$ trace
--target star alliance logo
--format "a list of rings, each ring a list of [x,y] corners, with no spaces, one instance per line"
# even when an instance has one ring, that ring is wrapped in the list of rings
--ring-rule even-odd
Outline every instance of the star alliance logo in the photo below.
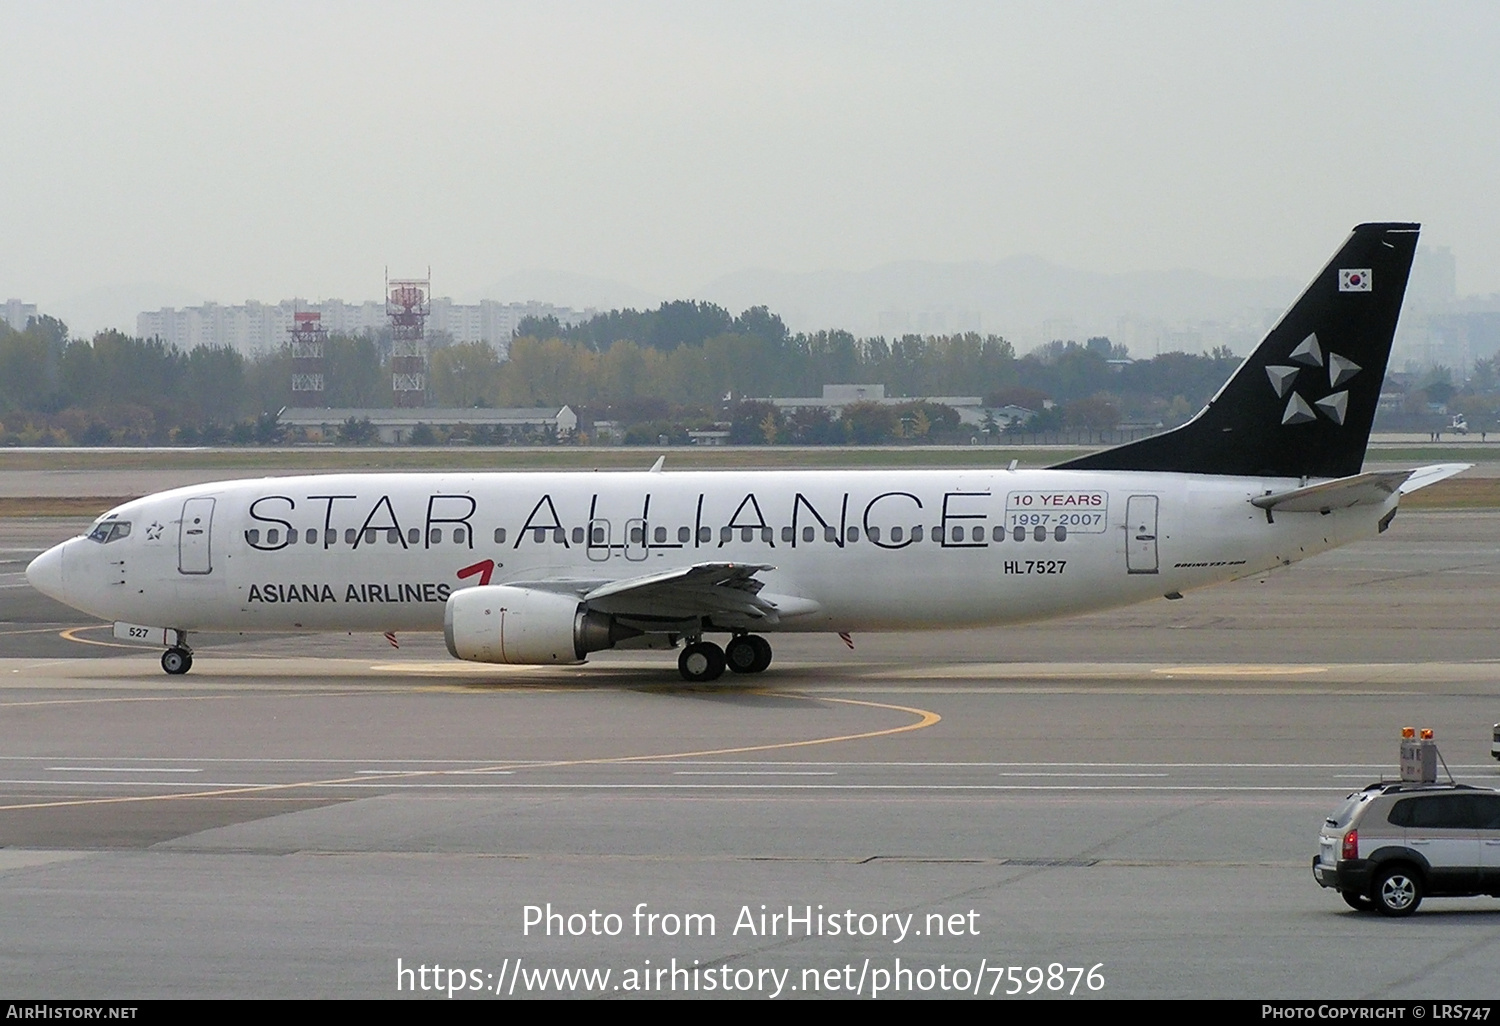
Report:
[[[147,527],[146,532],[147,539],[151,541],[159,540],[164,529],[164,525],[158,522],[154,522]]]
[[[1360,365],[1345,357],[1330,352],[1325,359],[1316,335],[1312,332],[1289,355],[1288,360],[1300,366],[1282,365],[1268,365],[1266,369],[1270,382],[1278,397],[1288,399],[1281,422],[1284,426],[1316,422],[1320,413],[1340,426],[1344,423],[1348,400],[1348,390],[1336,391],[1310,404],[1294,388],[1298,376],[1303,368],[1327,368],[1330,389],[1338,389],[1361,371]]]

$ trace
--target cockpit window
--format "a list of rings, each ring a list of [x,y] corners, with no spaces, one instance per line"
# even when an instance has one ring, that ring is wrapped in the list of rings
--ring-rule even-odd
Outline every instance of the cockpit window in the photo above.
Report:
[[[86,537],[90,540],[103,544],[115,541],[129,536],[131,529],[131,523],[122,521],[105,521],[96,524]]]

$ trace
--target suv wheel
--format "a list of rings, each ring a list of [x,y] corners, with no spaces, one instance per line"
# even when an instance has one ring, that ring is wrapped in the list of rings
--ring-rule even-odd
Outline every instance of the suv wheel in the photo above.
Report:
[[[1377,876],[1372,892],[1375,907],[1384,915],[1395,917],[1408,916],[1416,910],[1422,899],[1422,884],[1419,876],[1407,866],[1397,866],[1383,871]]]
[[[1368,896],[1354,892],[1340,892],[1340,895],[1349,907],[1360,912],[1369,912],[1374,910],[1374,902]]]

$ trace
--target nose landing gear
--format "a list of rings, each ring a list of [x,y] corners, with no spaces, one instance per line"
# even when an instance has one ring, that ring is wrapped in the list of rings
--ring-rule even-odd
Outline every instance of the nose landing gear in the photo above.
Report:
[[[170,675],[184,675],[191,669],[193,661],[191,650],[184,645],[169,647],[161,656],[161,664],[164,671]]]

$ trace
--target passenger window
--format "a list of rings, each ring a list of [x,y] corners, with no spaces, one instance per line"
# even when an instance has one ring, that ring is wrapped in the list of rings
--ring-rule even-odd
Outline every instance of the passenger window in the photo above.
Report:
[[[1468,814],[1466,796],[1452,795],[1410,799],[1411,807],[1407,814],[1408,818],[1407,826],[1414,829],[1472,829],[1472,820]]]
[[[721,528],[720,537],[720,544],[726,543],[732,540],[732,529],[726,525],[725,527]]]
[[[1054,540],[1060,542],[1066,541],[1067,531],[1065,525],[1058,525],[1054,530]]]
[[[1005,530],[1003,526],[997,525],[992,529],[992,540],[997,543],[1005,541]]]
[[[466,532],[464,528],[455,528],[453,531],[453,542],[459,544],[463,544],[466,539]]]
[[[878,526],[873,527],[869,527],[866,532],[868,538],[873,542],[879,542],[881,532]]]
[[[1500,795],[1472,795],[1468,797],[1476,810],[1476,824],[1478,829],[1485,830],[1500,830]]]
[[[502,527],[494,530],[493,536],[495,544],[504,544],[506,533],[505,529]]]
[[[603,528],[599,526],[594,526],[591,533],[592,545],[603,545],[605,540],[605,532]]]
[[[433,528],[429,530],[428,543],[430,545],[441,544],[443,535],[442,529]]]
[[[1025,540],[1026,533],[1024,527],[1020,526],[1016,526],[1013,530],[1013,539],[1017,542],[1021,542]]]
[[[750,527],[741,527],[741,542],[749,542],[753,540],[754,529]]]
[[[810,526],[804,526],[802,534],[804,542],[814,542],[816,538],[816,532],[814,528]]]
[[[318,539],[318,531],[315,529],[306,529],[305,542],[310,545],[316,544]]]
[[[825,526],[824,531],[825,541],[830,542],[837,542],[837,529],[831,526]]]
[[[848,527],[846,533],[846,541],[851,543],[858,542],[859,538],[859,529],[855,527]]]
[[[1034,528],[1033,536],[1035,541],[1041,542],[1046,540],[1046,530],[1044,526],[1039,525]]]
[[[630,529],[629,539],[632,544],[642,544],[644,532],[642,527],[634,527]]]
[[[698,539],[700,543],[707,544],[712,540],[712,535],[711,528],[707,527],[700,527],[698,530]]]
[[[774,534],[773,529],[768,526],[761,528],[761,538],[763,542],[772,543],[774,540]]]
[[[297,544],[299,541],[299,532],[295,529],[288,529],[286,540],[289,545]]]
[[[338,535],[336,529],[326,528],[324,534],[324,543],[325,547],[329,547],[337,543]]]
[[[538,544],[546,542],[546,529],[542,528],[535,528],[533,531],[533,541]]]
[[[667,529],[663,526],[657,526],[653,533],[655,542],[659,544],[663,544],[667,542],[668,534]]]
[[[890,538],[893,543],[898,543],[903,541],[904,535],[904,530],[901,526],[892,527]]]
[[[912,528],[911,539],[914,542],[920,542],[924,540],[925,531],[923,525],[917,525]]]
[[[961,526],[956,526],[952,528],[951,540],[955,543],[960,543],[964,541],[964,528]]]
[[[247,529],[245,535],[247,542],[252,545],[259,545],[260,533],[258,529]]]
[[[975,526],[971,528],[970,537],[971,541],[976,543],[984,541],[984,530],[982,526]]]
[[[566,540],[564,531],[561,527],[552,529],[552,540],[554,544],[564,544]],[[461,529],[455,530],[455,541],[463,541],[459,536]]]
[[[374,544],[376,539],[376,529],[372,528],[366,528],[363,533],[363,543],[369,545]]]
[[[386,531],[386,539],[388,544],[397,545],[401,543],[401,538],[399,529],[391,528]]]
[[[272,545],[278,544],[280,539],[280,533],[279,529],[267,529],[266,536],[267,544]]]
[[[794,540],[795,534],[793,528],[789,526],[786,526],[781,529],[782,542],[789,543]]]
[[[573,544],[581,544],[584,542],[585,532],[582,527],[574,527],[571,532]]]
[[[679,543],[688,543],[691,539],[692,533],[690,528],[683,526],[678,529],[678,539]]]
[[[414,528],[408,528],[407,537],[409,545],[416,545],[420,543],[420,529]]]

